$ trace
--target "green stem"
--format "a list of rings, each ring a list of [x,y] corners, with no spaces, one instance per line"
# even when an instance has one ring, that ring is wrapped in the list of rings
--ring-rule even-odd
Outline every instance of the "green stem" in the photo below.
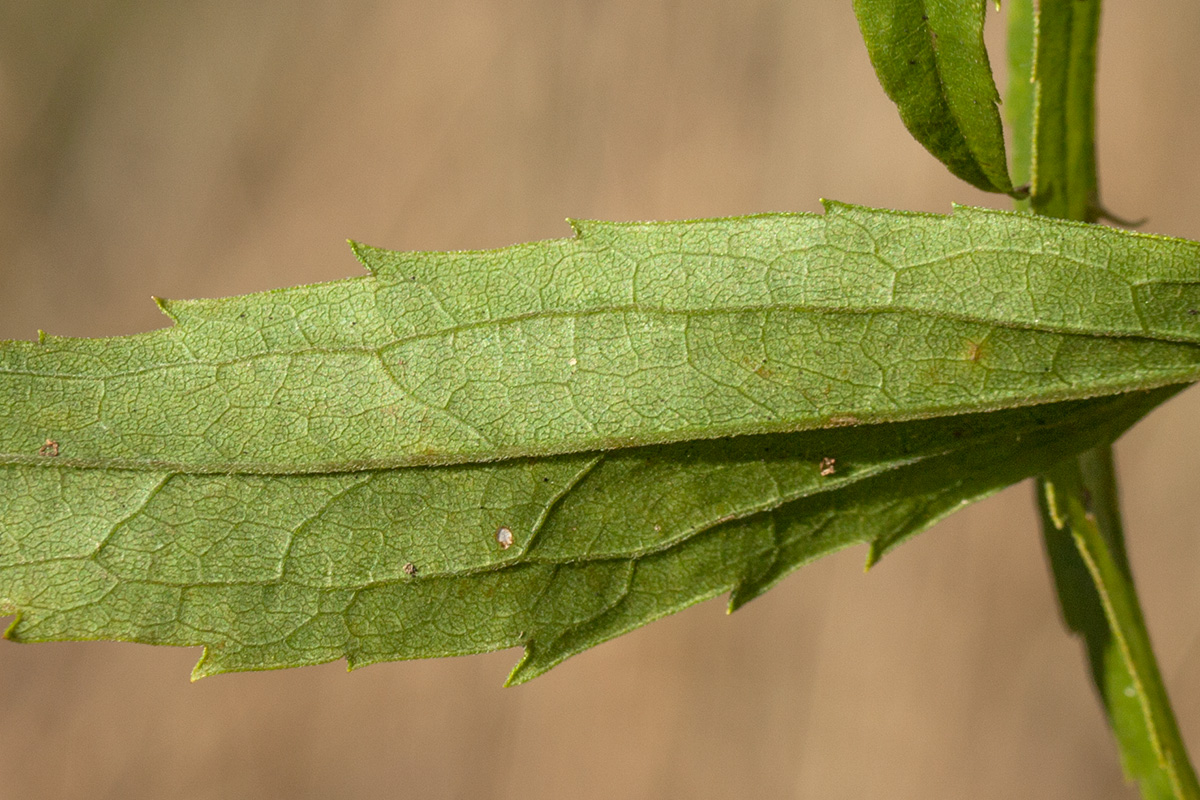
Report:
[[[1095,683],[1118,742],[1126,774],[1138,781],[1143,797],[1200,799],[1200,784],[1190,763],[1155,660],[1126,555],[1111,447],[1100,447],[1066,461],[1038,480],[1043,534],[1066,625],[1084,638]],[[1008,110],[1013,128],[1014,182],[1030,184],[1030,198],[1017,206],[1042,215],[1093,222],[1103,214],[1099,201],[1094,137],[1096,48],[1101,0],[1041,0],[1035,13],[1031,0],[1013,0],[1010,5]]]
[[[1095,79],[1100,0],[1041,0],[1035,26],[1034,80],[1034,141],[1032,151],[1031,209],[1037,214],[1094,223],[1099,216],[1098,185],[1095,151]]]
[[[1093,675],[1122,750],[1126,771],[1139,780],[1144,797],[1200,798],[1200,785],[1192,768],[1157,665],[1124,550],[1110,448],[1100,448],[1063,462],[1042,478],[1040,495],[1047,545],[1068,624],[1087,638]],[[1082,563],[1090,581],[1080,582],[1075,559]],[[1097,602],[1102,609],[1101,626],[1089,609]]]

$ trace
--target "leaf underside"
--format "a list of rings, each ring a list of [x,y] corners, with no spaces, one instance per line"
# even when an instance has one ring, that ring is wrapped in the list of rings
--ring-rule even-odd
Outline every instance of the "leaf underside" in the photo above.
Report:
[[[0,345],[0,613],[18,614],[7,636],[18,641],[109,639],[205,647],[195,676],[345,660],[351,665],[525,647],[511,682],[526,681],[574,653],[705,598],[730,591],[732,608],[750,600],[801,564],[854,543],[871,545],[870,561],[953,510],[1112,438],[1199,374],[1195,243],[975,209],[944,216],[885,212],[831,204],[824,215],[777,215],[684,223],[578,224],[579,237],[486,252],[405,254],[356,247],[371,276],[238,298],[163,304],[177,325],[147,334],[109,340],[42,339]]]
[[[295,666],[346,658],[351,667],[386,660],[455,655],[524,645],[527,651],[512,680],[525,681],[581,650],[703,599],[731,590],[731,608],[750,600],[797,566],[854,543],[872,544],[874,558],[948,513],[1121,431],[1172,392],[1172,389],[934,420],[698,442],[492,464],[319,475],[199,475],[156,471],[60,470],[12,464],[0,471],[0,516],[9,521],[0,540],[0,593],[20,614],[7,635],[15,640],[109,639],[206,647],[194,675]],[[501,526],[513,532],[514,545],[502,550],[495,535]]]
[[[136,336],[107,339],[43,338],[0,346],[0,463],[212,472],[297,473],[488,461],[729,436],[913,419],[1097,396],[1193,381],[1200,370],[1200,244],[996,211],[962,208],[949,216],[873,210],[830,203],[825,215],[786,214],[681,223],[577,223],[578,237],[478,253],[396,253],[357,246],[371,276],[220,300],[163,302],[176,326]]]

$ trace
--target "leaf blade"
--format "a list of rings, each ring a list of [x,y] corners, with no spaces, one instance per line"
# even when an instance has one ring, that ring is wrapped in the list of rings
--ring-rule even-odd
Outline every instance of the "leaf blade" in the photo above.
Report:
[[[1198,376],[1200,244],[979,209],[960,209],[950,216],[897,213],[830,204],[827,213],[652,224],[580,224],[580,237],[479,253],[401,254],[359,248],[373,276],[236,298],[166,305],[178,325],[140,336],[103,340],[48,339],[0,346],[0,463],[221,472],[296,473],[490,461],[707,438],[912,419],[1137,390],[1194,380]]]
[[[963,3],[945,3],[928,0],[855,0],[854,7],[874,70],[888,96],[896,104],[907,130],[955,175],[981,190],[1010,194],[1014,189],[1007,170],[1002,123],[997,106],[1000,98],[992,77],[983,35],[986,0]]]
[[[11,464],[0,470],[3,534],[0,538],[0,605],[20,613],[7,635],[19,641],[104,638],[207,648],[195,674],[304,665],[343,658],[353,667],[384,660],[464,654],[521,645],[528,651],[511,680],[520,682],[599,642],[715,594],[732,590],[736,608],[803,563],[853,543],[873,543],[878,554],[950,512],[1093,442],[1113,436],[1174,390],[1151,393],[937,420],[645,448],[605,456],[577,455],[499,464],[296,476],[158,474],[146,471],[54,470]],[[512,549],[501,548],[494,536],[500,524],[514,532]],[[762,447],[779,448],[764,468]],[[823,459],[836,455],[831,475]]]

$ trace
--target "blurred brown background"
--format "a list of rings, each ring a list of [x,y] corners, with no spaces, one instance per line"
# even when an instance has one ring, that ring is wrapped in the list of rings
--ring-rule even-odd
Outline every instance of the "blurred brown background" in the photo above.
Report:
[[[888,207],[947,211],[951,201],[1003,205],[960,184],[910,140],[873,77],[847,0],[500,0],[162,3],[154,0],[6,0],[0,4],[0,338],[131,333],[165,324],[148,297],[217,296],[358,274],[346,237],[399,249],[474,248],[570,234],[562,218],[680,218],[775,210],[817,210],[819,196]],[[1075,643],[1064,634],[1055,610],[1027,484],[959,514],[862,575],[863,551],[850,551],[811,566],[730,619],[714,601],[605,645],[516,690],[500,686],[517,653],[374,666],[347,676],[342,665],[187,681],[198,652],[111,644],[0,646],[0,798],[491,797],[1130,798]],[[1150,218],[1147,230],[1200,238],[1199,5],[1190,0],[1109,3],[1101,49],[1100,154],[1105,201],[1118,215]],[[1133,561],[1162,664],[1192,751],[1200,755],[1199,395],[1194,390],[1152,415],[1119,446]],[[1002,17],[989,10],[994,61],[1001,62]]]

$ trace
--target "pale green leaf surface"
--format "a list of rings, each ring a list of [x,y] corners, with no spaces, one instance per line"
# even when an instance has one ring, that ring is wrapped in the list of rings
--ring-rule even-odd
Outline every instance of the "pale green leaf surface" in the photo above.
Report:
[[[1005,193],[1014,191],[1006,166],[1003,130],[997,105],[1000,96],[994,83],[983,36],[987,0],[854,0],[854,7],[869,55],[883,89],[896,104],[909,133],[958,177],[983,190]]]
[[[577,237],[483,252],[404,254],[358,247],[371,276],[229,299],[163,303],[177,325],[139,336],[92,340],[49,338],[0,346],[0,463],[212,472],[297,473],[488,461],[735,435],[805,430],[863,422],[888,422],[1089,397],[1193,381],[1200,375],[1200,244],[979,209],[959,209],[950,216],[888,212],[831,204],[824,215],[790,214],[679,223],[579,223]]]
[[[1110,439],[1175,389],[923,421],[697,442],[501,463],[319,475],[211,475],[133,470],[49,469],[17,464],[0,470],[0,608],[20,613],[8,636],[20,641],[99,638],[206,647],[195,674],[295,666],[346,658],[351,667],[386,660],[463,654],[523,645],[527,651],[512,680],[525,681],[579,651],[705,598],[732,591],[731,607],[745,603],[802,563],[854,543],[871,543],[874,557],[953,510],[1092,444]],[[503,525],[514,533],[512,547],[500,548],[495,533]]]
[[[19,613],[9,635],[21,641],[103,638],[206,647],[196,675],[346,660],[350,665],[523,646],[527,654],[512,679],[530,678],[575,652],[707,597],[731,591],[731,606],[747,601],[802,563],[854,542],[871,544],[871,560],[951,510],[1114,436],[1198,372],[1197,332],[1190,310],[1197,244],[966,208],[948,217],[830,206],[827,213],[676,223],[580,225],[578,238],[476,253],[402,254],[358,247],[369,277],[231,299],[168,304],[176,327],[131,338],[7,343],[0,351],[0,442],[27,442],[0,466],[0,609]],[[1042,306],[1036,299],[1051,289],[1063,300]]]

